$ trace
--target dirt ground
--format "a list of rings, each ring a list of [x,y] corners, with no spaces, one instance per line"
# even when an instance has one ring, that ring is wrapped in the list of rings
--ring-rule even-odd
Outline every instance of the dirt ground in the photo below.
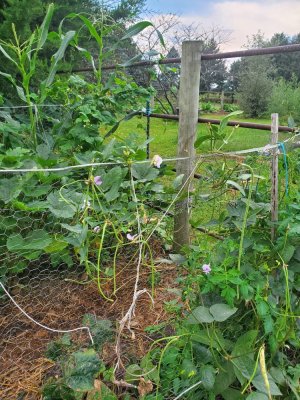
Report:
[[[66,330],[82,326],[82,316],[88,313],[93,314],[100,319],[120,320],[131,304],[135,275],[135,259],[131,263],[123,259],[118,266],[117,285],[118,289],[116,298],[113,303],[104,300],[99,294],[96,283],[79,284],[69,280],[85,281],[86,277],[84,273],[69,274],[66,280],[66,274],[42,270],[25,280],[21,284],[15,283],[10,292],[18,304],[33,318],[42,324],[55,329]],[[41,328],[33,323],[21,313],[11,301],[6,299],[0,303],[0,400],[34,400],[41,399],[41,388],[47,377],[56,375],[56,367],[54,362],[46,358],[45,353],[48,343],[63,336],[59,333],[53,333]],[[145,354],[151,343],[151,338],[145,333],[144,328],[165,321],[168,317],[164,307],[164,302],[174,298],[174,294],[166,289],[175,287],[176,266],[162,263],[156,266],[161,279],[155,288],[155,303],[154,308],[147,294],[142,295],[138,301],[134,320],[132,326],[136,336],[134,340],[126,329],[122,338],[122,353],[124,350],[124,361],[133,356],[139,358]],[[150,269],[142,266],[139,289],[149,288]],[[72,339],[83,343],[87,346],[89,339],[86,331],[72,333]],[[115,353],[110,350],[107,362],[113,364],[115,360]],[[111,289],[109,284],[104,289],[108,295]]]

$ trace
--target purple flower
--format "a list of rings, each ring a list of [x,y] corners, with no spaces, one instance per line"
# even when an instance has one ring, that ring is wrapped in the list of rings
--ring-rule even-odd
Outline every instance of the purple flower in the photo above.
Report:
[[[98,186],[100,186],[103,182],[101,176],[95,176],[94,179],[94,184]]]
[[[202,269],[203,273],[208,274],[212,271],[211,270],[210,264],[203,264]]]
[[[162,157],[161,157],[158,155],[154,155],[153,160],[152,158],[152,163],[155,167],[160,168],[161,164],[163,160]]]
[[[94,233],[99,233],[100,231],[100,226],[95,226],[93,229]]]
[[[129,241],[132,241],[136,239],[137,235],[132,235],[129,233],[128,232],[126,236]]]

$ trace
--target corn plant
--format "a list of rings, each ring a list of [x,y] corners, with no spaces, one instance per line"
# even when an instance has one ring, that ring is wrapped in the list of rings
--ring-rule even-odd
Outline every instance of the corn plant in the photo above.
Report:
[[[11,63],[13,68],[17,70],[20,77],[19,81],[10,74],[0,71],[0,75],[6,78],[14,87],[20,100],[25,103],[28,108],[30,122],[29,131],[29,140],[31,147],[36,148],[38,144],[37,129],[37,116],[35,110],[35,106],[42,104],[46,98],[47,90],[53,82],[58,66],[59,61],[62,59],[69,44],[75,36],[75,31],[70,31],[60,37],[60,45],[56,53],[52,56],[49,70],[47,78],[40,84],[37,92],[32,91],[32,81],[37,72],[38,60],[39,53],[43,48],[47,40],[50,25],[54,10],[54,4],[49,4],[46,15],[40,27],[37,28],[25,42],[21,43],[19,39],[15,25],[12,23],[12,29],[14,42],[7,42],[0,39],[0,50],[4,57]]]

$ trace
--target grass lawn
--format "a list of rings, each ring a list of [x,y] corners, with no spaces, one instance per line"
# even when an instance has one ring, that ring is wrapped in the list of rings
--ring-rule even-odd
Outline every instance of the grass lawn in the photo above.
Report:
[[[205,226],[211,219],[218,218],[221,212],[225,210],[227,202],[231,200],[233,195],[230,191],[221,195],[217,195],[218,189],[215,188],[213,183],[202,179],[195,181],[194,207],[192,214],[192,220],[200,221],[195,225]],[[155,154],[159,154],[162,158],[175,157],[177,150],[178,122],[152,118],[150,124],[150,136],[152,139],[150,146],[151,157]],[[235,151],[257,147],[262,147],[270,142],[270,132],[246,128],[239,128],[234,130],[234,132],[229,142],[222,147],[222,151]],[[140,138],[141,143],[145,141],[146,137],[146,117],[136,117],[121,124],[117,132],[118,137],[126,137],[129,133],[136,132]],[[237,165],[237,160],[226,160],[219,158],[212,161],[205,161],[199,165],[197,172],[205,176],[211,176],[214,172],[223,168],[228,171]],[[255,174],[264,176],[268,181],[270,174],[270,166],[268,158],[253,157],[250,162]],[[267,124],[271,124],[271,119],[265,119],[237,118],[238,116],[233,119],[240,121],[253,122]],[[208,135],[208,128],[206,124],[198,124],[198,135]],[[206,153],[210,151],[210,144],[207,140],[198,151],[198,153]],[[202,117],[220,119],[220,114],[201,114]],[[279,135],[281,141],[288,138],[291,134],[283,133]],[[226,128],[228,134],[232,131],[232,127]],[[208,201],[204,199],[206,195],[210,197]],[[164,177],[168,181],[171,177]]]
[[[152,140],[150,146],[151,155],[158,154],[164,158],[169,157],[176,156],[178,128],[178,124],[177,121],[164,120],[152,118],[150,124],[150,136]],[[270,133],[267,131],[257,130],[246,128],[237,128],[229,141],[229,143],[223,146],[222,151],[234,151],[263,146],[269,143]],[[121,124],[117,132],[118,136],[123,137],[133,132],[137,133],[141,138],[141,142],[145,140],[146,136],[145,132],[146,126],[146,117],[136,117]],[[256,123],[270,124],[270,119],[256,119],[236,117],[237,121],[258,122]],[[198,124],[198,135],[208,135],[208,129],[206,124]],[[209,143],[207,140],[198,151],[200,153],[209,151]],[[201,114],[202,117],[207,118],[213,118],[220,119],[220,115],[216,114]],[[287,133],[280,134],[281,140],[283,140],[288,137]],[[229,135],[233,127],[227,127],[226,129]]]

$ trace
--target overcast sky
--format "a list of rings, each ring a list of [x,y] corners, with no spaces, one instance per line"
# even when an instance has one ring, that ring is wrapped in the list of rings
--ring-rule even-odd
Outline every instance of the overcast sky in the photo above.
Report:
[[[217,26],[222,28],[231,31],[230,42],[222,46],[222,50],[239,50],[243,44],[247,42],[247,36],[256,33],[260,30],[268,39],[274,32],[284,32],[290,35],[294,35],[300,32],[300,0],[146,0],[147,8],[160,14],[173,13],[180,15],[183,21],[187,23],[195,22],[200,23],[205,27]]]

